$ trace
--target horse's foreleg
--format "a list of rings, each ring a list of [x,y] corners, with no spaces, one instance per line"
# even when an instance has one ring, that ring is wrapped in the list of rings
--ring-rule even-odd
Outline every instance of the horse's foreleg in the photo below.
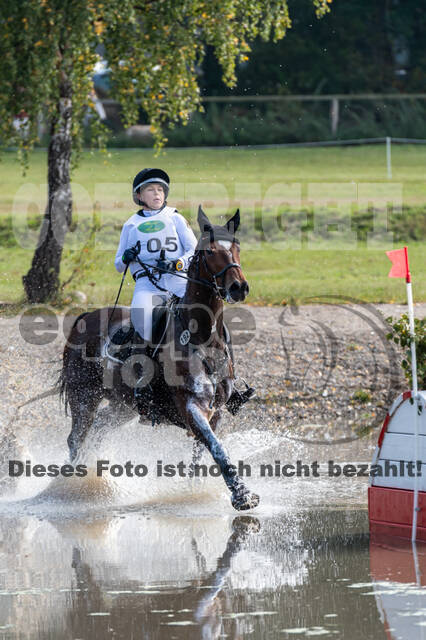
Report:
[[[195,465],[199,463],[203,453],[204,449],[204,444],[199,440],[197,439],[193,441],[192,458],[189,468],[189,476],[193,477],[195,469]],[[210,420],[210,427],[214,433],[216,429],[221,420],[221,412],[217,409],[213,416]]]
[[[229,457],[224,448],[214,433],[207,418],[207,412],[197,403],[193,399],[187,402],[186,410],[189,426],[199,441],[207,447],[216,463],[219,465],[225,482],[232,494],[231,501],[234,507],[239,510],[246,510],[257,506],[259,500],[259,496],[249,491],[237,474],[236,466],[232,465]]]
[[[89,429],[93,423],[96,411],[102,397],[97,394],[78,393],[74,395],[71,395],[69,400],[72,417],[72,428],[67,440],[71,462],[75,460],[82,444],[85,439]]]

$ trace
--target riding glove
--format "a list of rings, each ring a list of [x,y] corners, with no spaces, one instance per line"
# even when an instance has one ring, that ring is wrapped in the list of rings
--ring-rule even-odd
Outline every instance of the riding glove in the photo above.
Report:
[[[160,271],[165,272],[171,272],[175,270],[176,268],[176,260],[173,260],[168,258],[165,258],[157,260],[157,265]]]
[[[132,247],[125,250],[122,256],[122,261],[127,265],[134,260],[137,256],[139,252],[136,247]]]

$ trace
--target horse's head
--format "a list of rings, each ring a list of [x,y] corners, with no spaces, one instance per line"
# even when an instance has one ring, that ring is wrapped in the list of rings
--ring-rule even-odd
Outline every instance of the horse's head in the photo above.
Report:
[[[215,283],[222,298],[230,303],[240,302],[244,300],[249,291],[249,286],[242,272],[239,255],[239,241],[234,237],[240,222],[240,215],[238,209],[232,218],[223,226],[212,224],[199,205],[198,218],[201,234],[197,247],[197,252],[200,256],[200,260],[208,277]]]

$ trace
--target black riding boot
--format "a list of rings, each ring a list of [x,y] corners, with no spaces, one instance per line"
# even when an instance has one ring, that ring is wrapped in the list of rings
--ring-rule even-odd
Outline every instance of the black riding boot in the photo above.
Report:
[[[124,362],[131,354],[132,350],[132,340],[134,335],[134,331],[133,327],[124,326],[115,331],[111,337],[108,351],[110,355]]]
[[[153,384],[155,376],[150,379],[145,379],[148,373],[142,362],[135,362],[135,371],[137,378],[134,390],[134,398],[140,415],[143,415],[151,419],[154,425],[155,421],[159,422],[156,415],[155,409],[153,388]],[[152,353],[151,348],[146,342],[139,338],[139,341],[133,346],[132,355],[142,355],[146,358],[151,358]]]
[[[244,381],[246,388],[244,391],[240,391],[237,389],[235,389],[228,400],[225,405],[228,410],[232,415],[236,415],[243,405],[247,402],[253,397],[254,397],[256,392],[254,388],[251,387]]]

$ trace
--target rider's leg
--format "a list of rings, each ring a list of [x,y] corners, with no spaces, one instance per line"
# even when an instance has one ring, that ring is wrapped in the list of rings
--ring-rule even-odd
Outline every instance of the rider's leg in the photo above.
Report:
[[[151,283],[143,283],[144,286],[138,284],[141,281],[137,281],[135,288],[131,305],[131,320],[140,337],[145,341],[150,343],[152,339],[153,311],[155,307],[163,305],[166,299],[170,297],[170,293],[160,291],[154,287]]]
[[[132,351],[132,355],[140,355],[145,357],[149,356],[149,347],[152,337],[152,312],[154,305],[153,299],[156,295],[152,290],[150,284],[143,286],[138,286],[139,280],[136,284],[131,306],[131,321],[138,335],[135,338]],[[144,374],[142,362],[137,362],[135,366],[138,379],[135,388],[135,398],[139,397],[143,391],[145,395],[150,393],[150,386],[145,384],[142,388],[142,379]]]
[[[242,391],[235,389],[225,405],[228,410],[232,415],[236,415],[240,408],[253,397],[254,397],[256,393],[254,388],[249,386],[246,382],[246,390]]]
[[[175,295],[180,298],[184,296],[187,283],[187,280],[179,277],[173,274],[167,274],[166,279],[167,277],[167,288],[169,292]]]
[[[152,361],[147,363],[147,358],[151,358],[153,345],[152,344],[153,311],[155,307],[164,303],[164,296],[168,297],[167,293],[160,292],[150,283],[144,283],[144,286],[138,286],[138,281],[135,287],[131,308],[131,319],[137,333],[133,351],[134,356],[140,355],[142,361],[135,364],[136,372],[138,378],[135,385],[134,396],[139,408],[140,412],[151,417],[154,423],[155,417],[153,389],[151,383],[155,369],[155,365]]]
[[[150,342],[152,337],[152,315],[153,303],[152,299],[154,293],[149,286],[150,285],[144,287],[140,285],[138,280],[135,286],[135,288],[131,305],[131,320],[134,327],[142,339],[147,342]]]

